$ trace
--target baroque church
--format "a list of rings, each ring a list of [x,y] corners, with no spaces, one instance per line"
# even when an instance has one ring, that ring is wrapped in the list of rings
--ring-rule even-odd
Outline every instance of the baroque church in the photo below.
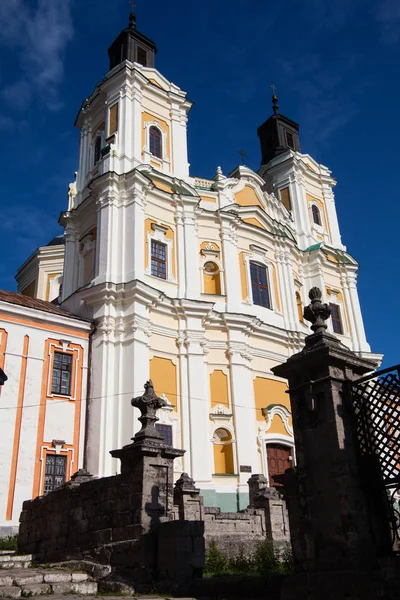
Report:
[[[160,411],[157,429],[167,444],[186,450],[184,457],[175,461],[176,477],[186,471],[198,485],[207,505],[233,511],[248,506],[248,478],[262,472],[274,486],[274,477],[296,463],[287,383],[273,375],[271,369],[302,349],[309,327],[302,318],[309,288],[319,286],[332,310],[331,331],[354,352],[377,361],[366,340],[356,285],[358,264],[342,244],[333,191],[336,182],[328,168],[300,150],[299,125],[281,114],[274,94],[272,115],[258,128],[262,163],[258,173],[241,164],[227,176],[217,167],[213,178],[198,177],[188,171],[187,130],[191,105],[186,93],[156,70],[156,44],[138,31],[133,12],[128,25],[108,48],[109,72],[82,104],[75,123],[81,134],[76,181],[70,185],[66,209],[59,219],[66,233],[33,253],[17,272],[18,293],[0,291],[0,366],[8,377],[1,391],[0,452],[0,531],[7,532],[17,525],[23,500],[45,494],[63,484],[81,467],[100,477],[115,474],[120,467],[109,451],[129,443],[138,428],[137,414],[132,416],[131,398],[141,394],[148,378],[168,404]]]

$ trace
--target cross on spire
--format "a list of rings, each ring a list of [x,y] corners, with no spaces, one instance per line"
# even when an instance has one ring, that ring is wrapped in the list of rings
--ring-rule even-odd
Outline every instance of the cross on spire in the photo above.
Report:
[[[242,156],[242,163],[244,166],[245,162],[245,158],[249,155],[246,154],[244,150],[241,150],[237,152]]]
[[[274,114],[278,114],[279,110],[278,99],[276,93],[277,88],[276,87],[273,83],[270,87],[271,87],[273,93],[272,98],[273,110]]]
[[[273,92],[274,97],[276,94],[277,93],[275,93],[277,89],[275,85],[273,84],[270,86]]]

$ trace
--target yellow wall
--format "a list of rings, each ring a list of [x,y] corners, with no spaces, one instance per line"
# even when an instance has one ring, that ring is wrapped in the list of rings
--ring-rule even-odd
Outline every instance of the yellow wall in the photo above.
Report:
[[[47,279],[46,290],[46,301],[52,301],[53,299],[49,297],[50,293],[50,288],[51,280],[61,275],[61,273],[54,273],[56,274],[52,274],[48,275]],[[29,294],[24,294],[27,295]]]
[[[303,308],[300,294],[298,293],[300,292],[296,292],[296,302],[299,320],[302,322],[304,322],[303,312]]]
[[[146,144],[146,138],[145,140],[146,134],[145,123],[150,122],[156,121],[161,129],[165,132],[166,136],[166,157],[170,160],[170,129],[168,123],[157,116],[143,111],[142,116],[142,149]]]
[[[275,294],[275,299],[277,308],[280,313],[281,310],[280,295],[279,284],[276,270],[276,266],[273,264],[272,266],[274,286]]]
[[[221,288],[220,273],[210,274],[205,271],[203,272],[204,284],[204,293],[208,294],[221,295]]]
[[[109,131],[108,135],[110,136],[115,133],[118,129],[119,111],[119,106],[118,102],[112,106],[111,107],[109,111]]]
[[[287,391],[288,387],[286,383],[262,377],[256,377],[254,381],[254,391],[256,414],[256,420],[263,420],[262,409],[267,407],[272,404],[280,404],[286,407],[290,412],[290,402],[289,395],[285,393]]]
[[[21,293],[24,295],[28,296],[32,298],[35,298],[36,288],[36,280],[33,280]]]
[[[266,229],[264,226],[258,219],[254,218],[244,218],[242,222],[247,223],[263,229],[266,230]]]
[[[215,203],[217,200],[218,199],[214,196],[207,196],[203,194],[200,194],[200,196],[201,200],[209,202],[211,202]]]
[[[170,359],[159,357],[153,357],[150,361],[150,379],[152,380],[155,391],[157,395],[165,394],[171,404],[175,405],[175,410],[178,411],[177,382],[177,368]]]
[[[214,470],[215,474],[234,474],[233,446],[232,443],[222,444],[218,443],[214,443]],[[228,442],[233,438],[228,430],[224,430],[227,434],[222,441]]]
[[[166,239],[171,240],[172,242],[172,263],[171,267],[173,278],[176,274],[175,262],[176,264],[175,253],[176,253],[174,237],[174,232],[171,227],[167,225],[162,223],[158,223],[153,219],[147,218],[145,221],[145,230],[144,234],[145,238],[144,242],[145,248],[144,247],[145,255],[145,269],[147,269],[149,265],[148,262],[148,244],[147,235],[152,229],[152,224],[158,224],[168,228],[165,235]],[[167,261],[169,258],[167,255]]]
[[[247,275],[245,259],[246,253],[244,252],[240,252],[239,257],[240,274],[241,280],[242,299],[245,300],[248,296],[248,288]]]
[[[258,197],[254,189],[249,186],[245,186],[243,190],[239,192],[235,195],[235,201],[238,205],[243,206],[252,206],[256,205],[264,208]]]
[[[270,427],[268,431],[269,434],[278,434],[288,436],[288,433],[285,427],[282,419],[279,415],[275,414],[272,420],[272,422]],[[291,420],[289,420],[289,425],[291,424]]]
[[[153,178],[152,182],[156,188],[167,193],[172,194],[173,194],[175,190],[170,186],[163,182],[158,181],[154,179]]]
[[[290,193],[289,187],[286,187],[280,190],[280,197],[282,202],[289,212],[290,211],[292,210],[291,202]]]
[[[215,370],[210,375],[210,388],[211,406],[213,407],[219,404],[229,407],[228,379],[226,374],[221,370]]]

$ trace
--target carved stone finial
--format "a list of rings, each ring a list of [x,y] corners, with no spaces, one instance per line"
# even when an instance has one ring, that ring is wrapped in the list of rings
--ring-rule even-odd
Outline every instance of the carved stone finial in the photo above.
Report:
[[[175,490],[177,491],[189,493],[195,493],[199,492],[198,488],[196,488],[194,480],[186,473],[182,473],[181,477],[176,481],[175,486]]]
[[[157,396],[156,394],[151,379],[144,384],[145,391],[142,396],[132,399],[131,402],[132,406],[138,408],[141,412],[139,420],[142,424],[142,428],[135,436],[134,440],[140,440],[146,438],[151,438],[162,439],[162,437],[156,429],[155,424],[158,420],[156,413],[159,409],[167,405],[167,403],[164,399]]]
[[[322,296],[321,290],[317,287],[313,287],[309,292],[310,304],[304,308],[304,318],[312,323],[311,328],[315,333],[325,331],[327,328],[325,321],[331,316],[331,309],[329,305],[321,302]]]

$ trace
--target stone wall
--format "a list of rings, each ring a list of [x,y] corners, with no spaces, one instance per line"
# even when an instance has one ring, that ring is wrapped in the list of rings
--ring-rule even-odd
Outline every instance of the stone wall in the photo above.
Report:
[[[135,488],[135,479],[130,476],[117,475],[113,477],[92,480],[89,475],[85,482],[83,477],[79,484],[74,484],[61,488],[45,496],[24,502],[20,518],[19,543],[20,551],[32,554],[37,561],[52,561],[91,556],[100,560],[100,549],[107,544],[139,539],[144,532],[139,520],[139,507],[135,507],[133,500]]]

